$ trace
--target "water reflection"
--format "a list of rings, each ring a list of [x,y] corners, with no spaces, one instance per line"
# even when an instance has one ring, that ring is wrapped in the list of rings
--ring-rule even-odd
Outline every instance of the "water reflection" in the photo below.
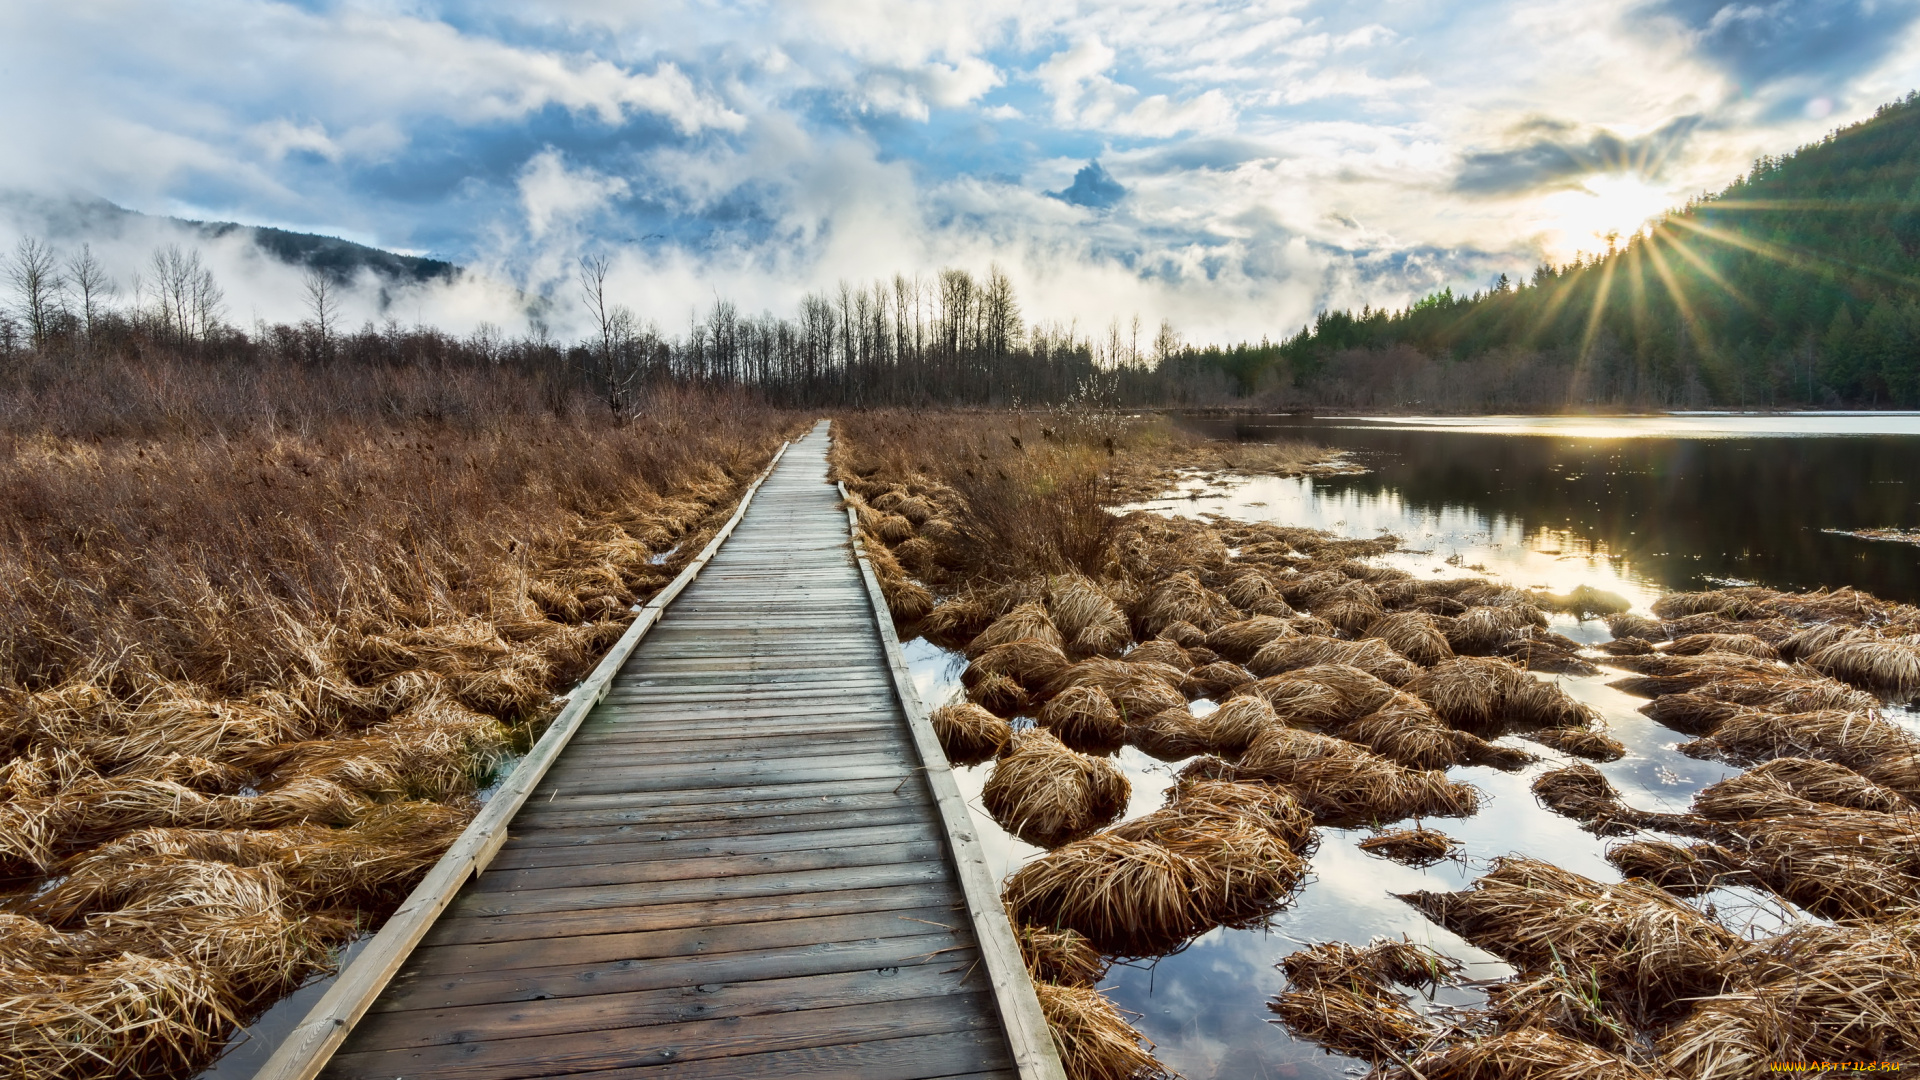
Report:
[[[1914,528],[1920,518],[1920,417],[1882,414],[1867,418],[1852,416],[1642,418],[1606,421],[1607,438],[1568,435],[1576,421],[1514,419],[1393,422],[1284,417],[1186,418],[1181,422],[1215,437],[1258,439],[1304,438],[1353,451],[1372,471],[1366,475],[1278,482],[1232,502],[1264,501],[1288,511],[1267,516],[1353,535],[1371,535],[1377,527],[1401,531],[1416,548],[1456,538],[1490,548],[1506,569],[1566,580],[1574,575],[1548,568],[1572,557],[1602,576],[1639,582],[1646,588],[1696,588],[1738,580],[1796,589],[1851,585],[1897,601],[1920,601],[1920,547],[1830,534],[1823,529]],[[1674,437],[1682,420],[1688,437]]]

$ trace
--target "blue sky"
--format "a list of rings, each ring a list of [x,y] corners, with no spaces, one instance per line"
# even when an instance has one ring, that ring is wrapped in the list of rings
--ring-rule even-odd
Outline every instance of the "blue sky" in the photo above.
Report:
[[[1920,0],[1831,0],[1746,4],[1704,0],[1554,0],[1349,4],[1298,2],[692,2],[275,3],[247,0],[168,4],[69,0],[0,8],[1,189],[100,196],[141,211],[282,225],[455,260],[504,283],[557,293],[579,252],[610,250],[626,299],[670,329],[722,294],[753,310],[787,311],[804,290],[997,260],[1018,282],[1030,317],[1101,328],[1112,318],[1170,319],[1190,340],[1287,334],[1323,305],[1399,304],[1441,285],[1467,286],[1605,245],[1600,236],[1735,177],[1755,154],[1787,150],[1920,85]],[[502,302],[497,291],[434,311],[471,322]],[[265,293],[236,297],[271,318],[285,315]]]

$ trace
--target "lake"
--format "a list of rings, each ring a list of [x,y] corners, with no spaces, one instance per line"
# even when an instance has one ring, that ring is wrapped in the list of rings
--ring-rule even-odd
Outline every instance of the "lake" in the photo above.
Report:
[[[1641,613],[1665,591],[1750,582],[1784,589],[1853,586],[1889,599],[1920,602],[1920,546],[1842,535],[1860,530],[1920,528],[1920,414],[1693,415],[1615,419],[1518,417],[1357,419],[1260,416],[1184,418],[1183,425],[1213,437],[1265,441],[1304,439],[1347,450],[1367,474],[1308,479],[1190,477],[1171,497],[1139,505],[1156,512],[1277,521],[1355,537],[1400,536],[1405,550],[1376,560],[1426,577],[1477,574],[1561,593],[1582,583],[1627,596]],[[1359,851],[1366,830],[1323,829],[1308,883],[1266,930],[1214,930],[1171,957],[1117,967],[1101,986],[1155,1044],[1161,1061],[1191,1078],[1343,1077],[1366,1071],[1360,1062],[1323,1053],[1270,1021],[1265,1002],[1286,987],[1277,962],[1306,943],[1403,935],[1467,962],[1468,979],[1502,978],[1510,968],[1426,919],[1391,893],[1464,888],[1498,855],[1524,853],[1601,880],[1621,879],[1603,857],[1608,843],[1537,805],[1528,787],[1538,774],[1576,760],[1508,737],[1542,759],[1519,773],[1458,766],[1448,774],[1480,786],[1490,796],[1474,818],[1429,821],[1462,843],[1462,858],[1419,871]],[[1552,676],[1568,693],[1597,707],[1628,755],[1600,767],[1629,803],[1649,809],[1682,810],[1701,787],[1741,770],[1677,753],[1682,737],[1635,712],[1643,702],[1604,685],[1624,673],[1610,670],[1598,676]],[[1723,888],[1691,900],[1746,934],[1773,933],[1800,915],[1762,894]],[[977,801],[990,765],[956,770],[995,872],[1005,874],[1041,852],[1000,831]],[[930,707],[959,698],[964,658],[916,639],[906,648],[922,698]],[[1128,818],[1157,809],[1178,768],[1128,747],[1115,759],[1134,785]],[[1604,623],[1556,615],[1553,630],[1592,644],[1610,639]],[[1886,715],[1920,733],[1920,717],[1894,708]],[[1474,1005],[1474,991],[1453,989],[1441,1001]]]

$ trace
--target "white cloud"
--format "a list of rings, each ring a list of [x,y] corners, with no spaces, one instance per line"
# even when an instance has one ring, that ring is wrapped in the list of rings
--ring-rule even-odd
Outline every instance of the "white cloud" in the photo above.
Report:
[[[517,182],[530,236],[536,241],[544,239],[551,228],[572,223],[605,206],[614,198],[625,195],[630,187],[622,178],[603,176],[588,168],[569,170],[560,152],[550,147],[531,158],[522,170]]]
[[[1053,97],[1053,119],[1058,124],[1135,136],[1166,137],[1187,131],[1225,128],[1232,120],[1234,108],[1222,92],[1214,88],[1178,103],[1162,93],[1143,97],[1136,88],[1116,81],[1105,74],[1116,62],[1117,54],[1097,38],[1091,37],[1053,55],[1036,70],[1036,78]]]

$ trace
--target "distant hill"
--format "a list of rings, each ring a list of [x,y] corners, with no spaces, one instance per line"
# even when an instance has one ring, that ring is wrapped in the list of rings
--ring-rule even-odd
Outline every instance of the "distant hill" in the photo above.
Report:
[[[288,263],[317,270],[344,283],[365,269],[395,281],[424,282],[437,279],[451,280],[460,268],[451,262],[399,254],[334,237],[225,222],[212,223],[172,219],[199,230],[210,238],[223,237],[237,231],[250,233],[254,243],[264,251]]]
[[[1541,266],[1529,280],[1462,297],[1445,290],[1401,311],[1327,311],[1299,335],[1285,342],[1188,352],[1176,361],[1193,376],[1212,375],[1239,390],[1300,403],[1394,408],[1589,405],[1920,405],[1920,96],[1880,107],[1876,115],[1785,156],[1763,158],[1729,188],[1675,211],[1608,254],[1562,267]]]
[[[53,199],[21,193],[0,194],[0,205],[24,231],[58,241],[102,240],[141,227],[170,225],[214,240],[238,233],[246,234],[261,251],[292,265],[313,268],[343,283],[366,269],[394,284],[453,278],[461,269],[452,262],[395,253],[335,237],[229,222],[211,222],[143,214],[102,199]]]

